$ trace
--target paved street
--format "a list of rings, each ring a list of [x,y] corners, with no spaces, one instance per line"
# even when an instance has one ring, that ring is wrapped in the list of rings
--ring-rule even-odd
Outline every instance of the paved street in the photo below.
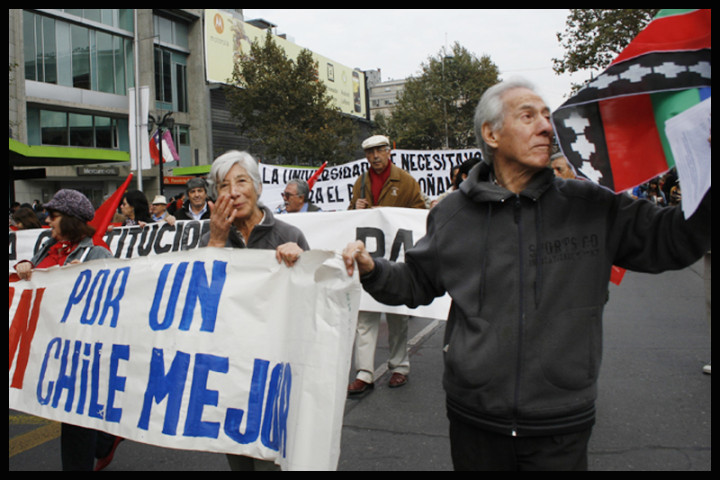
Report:
[[[711,470],[711,377],[702,373],[702,367],[711,357],[710,327],[705,314],[702,261],[687,269],[655,275],[627,272],[621,286],[611,285],[609,302],[605,310],[604,335],[604,357],[599,386],[598,415],[590,445],[590,470]],[[411,375],[408,385],[397,389],[387,388],[388,375],[382,376],[372,392],[358,399],[348,399],[346,406],[339,470],[451,470],[444,397],[441,385],[442,366],[441,353],[444,323],[414,317],[411,321]],[[58,427],[53,423],[9,411],[10,470],[60,470]],[[224,455],[162,449],[127,441],[120,445],[114,461],[107,470],[228,470]],[[376,359],[379,372],[385,372],[382,363],[387,356],[386,333],[382,329]]]

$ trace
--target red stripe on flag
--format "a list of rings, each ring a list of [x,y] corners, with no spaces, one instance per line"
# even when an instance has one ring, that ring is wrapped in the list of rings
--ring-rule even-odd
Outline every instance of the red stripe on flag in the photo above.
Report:
[[[711,35],[710,31],[711,19],[711,12],[707,9],[702,9],[697,11],[657,18],[650,22],[617,57],[611,64],[617,63],[643,54],[655,52],[671,51],[696,50],[706,48],[711,48]]]
[[[662,145],[655,124],[653,106],[649,95],[635,95],[600,101],[599,106],[604,128],[611,169],[613,174],[615,192],[619,192],[648,181],[668,169]]]
[[[624,276],[626,269],[613,265],[611,269],[611,274],[610,281],[616,285],[620,285]]]

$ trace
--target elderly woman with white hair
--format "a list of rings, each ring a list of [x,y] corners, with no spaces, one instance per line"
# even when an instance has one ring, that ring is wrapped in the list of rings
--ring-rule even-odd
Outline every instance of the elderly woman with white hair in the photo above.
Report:
[[[275,249],[278,262],[284,261],[288,266],[292,266],[297,260],[301,252],[310,248],[303,234],[298,228],[276,219],[269,208],[259,203],[262,186],[257,161],[247,152],[229,151],[214,160],[209,176],[210,189],[215,191],[216,201],[211,206],[210,231],[201,238],[200,246],[246,248]]]
[[[210,171],[208,184],[216,196],[216,202],[210,204],[210,231],[202,236],[200,246],[244,248],[275,249],[278,262],[284,262],[289,266],[294,265],[302,251],[310,249],[302,232],[296,227],[276,219],[269,208],[259,203],[262,186],[258,165],[255,159],[247,152],[229,151],[214,160]],[[275,470],[280,468],[272,462],[244,456],[227,454],[227,459],[232,470]]]

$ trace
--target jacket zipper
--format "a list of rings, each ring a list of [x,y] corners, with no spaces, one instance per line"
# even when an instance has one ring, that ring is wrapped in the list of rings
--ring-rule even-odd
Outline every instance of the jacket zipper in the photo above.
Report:
[[[524,307],[523,282],[523,250],[522,246],[523,234],[521,220],[521,200],[519,195],[516,195],[513,210],[514,220],[517,226],[518,238],[518,282],[519,296],[518,301],[519,305],[518,318],[517,352],[516,363],[516,372],[514,398],[513,413],[513,423],[511,435],[514,437],[517,436],[517,423],[519,400],[519,395],[522,359],[523,331],[523,327],[525,318]]]

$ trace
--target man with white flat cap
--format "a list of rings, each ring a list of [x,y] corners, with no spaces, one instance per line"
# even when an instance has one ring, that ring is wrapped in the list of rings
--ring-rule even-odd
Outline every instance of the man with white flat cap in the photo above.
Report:
[[[413,177],[390,161],[391,155],[390,141],[385,135],[374,135],[363,141],[362,146],[370,168],[355,181],[349,210],[379,207],[427,208],[419,185]],[[374,358],[381,313],[360,311],[358,315],[354,360],[357,373],[356,379],[348,387],[348,395],[355,395],[363,393],[374,387]],[[392,373],[389,384],[392,389],[406,384],[409,371],[409,357],[407,351],[407,339],[408,315],[391,314],[387,313],[390,355],[388,362],[388,368]]]
[[[395,165],[390,161],[391,153],[390,141],[385,135],[374,135],[363,141],[362,146],[367,160],[370,165],[370,169],[359,177],[354,184],[352,199],[348,208],[353,209],[371,208],[377,206],[387,207],[426,208],[425,202],[422,196],[419,184],[411,175]]]

